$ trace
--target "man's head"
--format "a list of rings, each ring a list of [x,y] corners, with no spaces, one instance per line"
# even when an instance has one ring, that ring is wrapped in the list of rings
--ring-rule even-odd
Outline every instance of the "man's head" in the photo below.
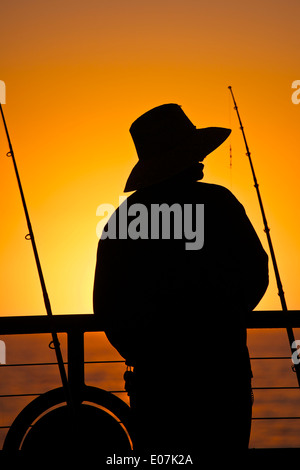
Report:
[[[197,164],[226,140],[232,130],[218,127],[196,128],[185,114],[178,104],[165,104],[152,109],[141,116],[131,125],[130,130],[138,155],[139,161],[133,169],[126,183],[125,191],[131,191],[144,188],[166,180],[190,168],[195,171],[200,168]]]

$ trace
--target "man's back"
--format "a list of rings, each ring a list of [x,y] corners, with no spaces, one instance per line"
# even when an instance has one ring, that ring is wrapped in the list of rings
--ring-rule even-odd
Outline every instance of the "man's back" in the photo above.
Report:
[[[128,350],[133,347],[150,349],[152,332],[165,334],[175,329],[192,335],[199,318],[204,328],[212,327],[231,331],[234,339],[234,329],[244,328],[244,314],[255,307],[263,295],[268,283],[267,257],[254,230],[241,205],[228,190],[220,186],[202,183],[194,183],[179,185],[170,182],[136,192],[130,196],[116,212],[117,230],[119,221],[126,220],[126,229],[134,222],[136,237],[141,236],[146,238],[131,239],[130,235],[123,239],[104,239],[99,242],[98,262],[96,271],[94,299],[95,313],[101,316],[113,342],[114,330],[121,354],[133,356],[138,353]],[[134,331],[136,340],[127,346],[120,343],[126,343],[125,330]],[[159,211],[164,215],[160,219],[160,227],[153,230],[153,221]],[[202,205],[204,209],[204,218],[200,217],[196,207]],[[135,215],[124,218],[124,214],[132,211]],[[182,223],[181,238],[178,223],[179,217]],[[197,249],[204,234],[204,242],[202,248]],[[170,223],[169,234],[163,229]],[[158,233],[161,238],[153,240],[153,235]],[[140,337],[141,345],[135,344]],[[123,338],[117,338],[120,332]]]
[[[219,186],[200,183],[179,184],[170,182],[134,193],[116,213],[114,221],[126,222],[126,229],[133,222],[136,231],[128,230],[131,235],[143,234],[145,238],[103,239],[99,243],[94,296],[95,314],[102,317],[108,338],[124,357],[135,366],[135,391],[131,399],[137,430],[137,448],[147,453],[188,451],[197,454],[198,439],[196,422],[201,422],[205,429],[204,446],[209,454],[215,444],[216,421],[220,431],[227,435],[223,442],[226,449],[235,438],[235,445],[246,448],[249,437],[251,417],[251,370],[246,341],[245,315],[253,309],[263,295],[268,284],[268,260],[258,238],[241,205],[229,191]],[[183,216],[192,208],[195,238],[204,236],[203,246],[197,250],[186,249],[191,242],[191,227],[183,227],[192,221]],[[165,225],[167,216],[170,225],[169,238],[161,238],[168,231],[161,226],[152,231],[153,216],[159,207],[164,210]],[[196,219],[197,205],[204,205],[204,218]],[[177,218],[182,215],[182,239],[178,238],[180,231]],[[160,239],[151,239],[150,235],[160,233]],[[117,224],[117,229],[124,235],[124,228]],[[124,217],[125,210],[133,216]]]

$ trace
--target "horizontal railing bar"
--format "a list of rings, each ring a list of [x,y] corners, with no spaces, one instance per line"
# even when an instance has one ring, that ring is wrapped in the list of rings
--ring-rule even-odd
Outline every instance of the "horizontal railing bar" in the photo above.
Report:
[[[286,420],[294,419],[295,420],[299,420],[300,418],[300,416],[296,416],[298,417],[252,417],[252,420]],[[0,426],[0,429],[6,429],[10,428],[10,426]]]
[[[57,314],[50,317],[45,315],[29,316],[18,316],[0,317],[0,335],[11,334],[34,334],[51,333],[54,328],[57,333],[66,333],[70,331],[84,331],[88,332],[99,331],[99,332],[103,331],[103,326],[97,317],[92,314]]]
[[[300,418],[300,416],[291,417],[287,416],[289,417],[252,417],[252,420],[299,420]]]
[[[274,386],[272,387],[252,387],[252,390],[298,390],[299,388],[300,387],[292,386]],[[43,393],[32,393],[30,394],[6,394],[0,395],[0,398],[19,397],[34,396],[38,396],[42,394]],[[112,393],[122,393],[125,391],[123,390],[106,390]]]
[[[44,392],[40,393],[36,393],[22,394],[6,394],[0,395],[0,398],[11,398],[22,397],[39,396],[43,394]],[[106,390],[107,392],[112,393],[124,393],[127,391],[125,390]]]
[[[252,387],[252,390],[298,390],[298,387],[291,387],[293,386],[288,387],[280,386],[279,387],[273,386],[275,387]],[[28,394],[1,394],[0,397],[1,398],[24,397],[29,396],[38,396],[42,394],[43,393],[30,393]],[[121,393],[126,392],[123,390],[107,390],[111,393]]]
[[[281,311],[273,310],[266,311],[254,311],[248,314],[246,318],[246,325],[247,329],[279,329],[277,328],[285,329],[288,327],[296,328],[300,328],[300,310],[290,310],[287,312],[280,310]]]
[[[125,363],[125,360],[106,360],[104,361],[84,361],[84,364],[93,364],[110,363]]]
[[[4,364],[0,364],[0,368],[3,367],[12,367],[41,366],[56,365],[57,367],[57,362],[46,362],[44,363],[20,363]],[[121,363],[125,363],[125,360],[107,360],[105,361],[84,361],[84,364],[102,364]],[[67,365],[69,363],[64,361],[63,363]]]
[[[299,390],[299,387],[297,386],[274,386],[272,387],[252,387],[252,390],[295,390]]]
[[[291,360],[291,356],[264,356],[260,357],[251,357],[251,360],[273,360],[271,359],[280,360],[287,360],[287,359]]]
[[[56,367],[57,363],[55,362],[42,362],[40,363],[18,363],[0,364],[0,368],[2,367],[6,368],[7,367],[11,367],[42,366],[55,365]],[[125,363],[125,360],[103,360],[101,361],[84,361],[84,364],[102,364],[121,363]],[[285,357],[277,356],[279,357],[275,356],[274,357],[270,356],[265,356],[267,357],[251,357],[251,360],[269,360],[274,359],[287,360],[287,359],[291,360],[291,356],[283,356]],[[66,365],[68,365],[68,361],[66,361],[62,362]]]
[[[0,335],[13,334],[32,334],[51,333],[54,328],[57,333],[66,333],[70,331],[100,332],[103,331],[103,325],[100,319],[93,314],[56,314],[51,317],[45,315],[29,316],[16,316],[0,317]],[[253,311],[247,316],[246,323],[247,329],[254,329],[285,328],[288,326],[295,328],[300,328],[300,310],[292,310],[287,313],[282,311],[275,311]]]
[[[40,393],[30,393],[26,394],[22,393],[24,394],[6,394],[0,395],[0,398],[10,398],[21,397],[38,396],[42,394]]]

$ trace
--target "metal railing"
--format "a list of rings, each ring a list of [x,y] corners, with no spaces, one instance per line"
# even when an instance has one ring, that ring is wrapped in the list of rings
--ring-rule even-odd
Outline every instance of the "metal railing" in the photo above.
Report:
[[[67,315],[54,315],[51,319],[46,316],[22,316],[0,317],[0,335],[2,339],[6,335],[20,335],[50,333],[54,328],[57,333],[67,333],[67,354],[68,378],[71,387],[80,387],[84,382],[84,373],[85,365],[92,364],[101,364],[118,363],[125,362],[120,360],[96,361],[84,361],[84,334],[90,332],[102,332],[103,328],[98,318],[90,314],[71,314]],[[247,327],[249,329],[285,329],[287,325],[287,313],[280,311],[254,311],[249,317]],[[271,416],[253,417],[253,421],[266,420],[300,420],[300,408],[295,416]],[[27,367],[56,365],[56,362],[37,362],[33,363],[17,363],[1,365],[0,369],[7,367]],[[295,328],[300,328],[300,310],[288,311],[288,324]],[[254,390],[290,390],[297,389],[297,386],[279,386],[273,386],[253,387]],[[258,357],[251,357],[251,361],[272,360],[292,360],[289,356],[262,356]],[[39,393],[16,393],[12,394],[4,394],[0,395],[0,399],[6,398],[27,397],[36,397]],[[110,390],[111,393],[125,393],[125,389],[121,390]],[[9,429],[9,424],[0,427],[1,430]],[[300,439],[299,441],[299,453],[300,451]]]

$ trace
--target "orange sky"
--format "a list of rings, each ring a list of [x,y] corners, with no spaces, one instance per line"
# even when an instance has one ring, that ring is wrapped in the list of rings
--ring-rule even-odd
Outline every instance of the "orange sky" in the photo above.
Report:
[[[268,250],[256,194],[242,137],[227,86],[232,85],[242,118],[259,183],[289,309],[300,309],[300,260],[298,207],[300,200],[299,170],[300,166],[299,134],[300,106],[292,103],[292,82],[299,79],[299,20],[300,6],[298,0],[246,1],[154,0],[148,1],[124,0],[1,0],[1,41],[0,80],[5,81],[7,89],[5,112],[36,239],[48,291],[54,313],[91,313],[93,280],[97,245],[96,227],[99,221],[95,210],[102,203],[117,204],[129,173],[137,158],[129,132],[130,124],[142,113],[155,106],[169,102],[179,103],[197,127],[216,126],[232,127],[233,131],[229,140],[205,160],[205,181],[221,184],[231,189],[244,206],[264,246]],[[2,222],[0,237],[0,316],[45,314],[42,296],[30,242],[25,241],[26,224],[11,160],[5,157],[8,148],[2,124],[0,128],[0,207]],[[258,308],[263,309],[281,309],[271,265],[270,287]],[[232,145],[233,169],[229,171],[229,145]]]
[[[233,128],[232,138],[206,160],[205,181],[218,183],[230,188],[243,204],[265,246],[265,236],[245,149],[227,87],[231,84],[237,100],[259,181],[289,308],[296,309],[300,306],[298,283],[300,264],[298,203],[299,199],[299,159],[298,132],[300,106],[291,103],[292,82],[299,78],[299,5],[298,1],[202,2],[194,0],[141,2],[137,1],[30,1],[4,0],[1,4],[1,58],[0,77],[7,85],[7,103],[4,108],[31,217],[53,311],[59,313],[83,313],[92,311],[92,291],[96,246],[97,206],[103,203],[117,204],[129,172],[136,160],[135,151],[128,130],[132,121],[151,107],[167,102],[178,102],[198,127],[214,125]],[[30,244],[24,240],[26,226],[11,161],[2,157],[0,161],[2,229],[0,237],[1,315],[41,314],[44,309]],[[259,308],[280,308],[275,284],[271,278],[271,285]],[[8,151],[2,124],[0,134],[0,150],[2,156]],[[229,142],[232,146],[233,162],[232,176],[229,170]]]

